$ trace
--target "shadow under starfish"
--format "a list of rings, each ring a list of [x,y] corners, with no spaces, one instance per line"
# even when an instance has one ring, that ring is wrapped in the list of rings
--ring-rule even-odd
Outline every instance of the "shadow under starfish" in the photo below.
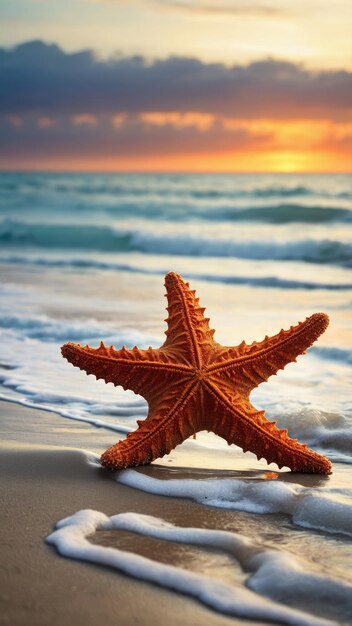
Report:
[[[249,397],[252,390],[304,352],[327,328],[330,319],[323,313],[316,313],[288,330],[282,330],[276,335],[248,345],[244,341],[237,347],[222,346],[214,340],[214,333],[195,293],[178,274],[171,272],[165,276],[168,317],[165,343],[158,349],[141,350],[137,348],[116,350],[103,345],[96,349],[69,342],[62,347],[62,355],[74,365],[90,374],[141,395],[147,400],[149,407],[147,419],[139,421],[137,430],[127,435],[126,439],[112,446],[101,456],[101,463],[108,468],[117,469],[147,464],[166,454],[194,433],[204,430],[211,431],[237,446],[281,467],[286,466],[295,472],[330,474],[332,466],[328,459],[288,436],[286,429],[280,429],[251,404]]]

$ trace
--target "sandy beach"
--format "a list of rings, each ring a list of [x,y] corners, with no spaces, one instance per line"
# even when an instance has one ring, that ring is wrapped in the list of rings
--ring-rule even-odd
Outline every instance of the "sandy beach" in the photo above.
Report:
[[[60,558],[44,541],[56,521],[82,508],[96,509],[110,514],[131,511],[163,516],[187,523],[201,523],[204,517],[211,517],[209,510],[188,501],[153,496],[115,483],[107,472],[93,468],[87,464],[85,455],[74,448],[80,437],[87,435],[87,426],[68,422],[59,416],[2,402],[0,406],[1,450],[1,546],[0,591],[1,604],[0,623],[16,626],[28,624],[60,626],[64,623],[82,625],[158,625],[185,626],[239,624],[250,622],[225,617],[207,609],[192,599],[96,566]],[[132,534],[124,542],[124,549],[143,549],[146,556],[158,558],[157,549],[162,548],[161,559],[170,560],[176,557],[176,551],[167,550],[162,542],[149,542],[146,548]],[[194,558],[194,549],[184,550],[180,560],[179,547],[177,560],[186,567]],[[73,442],[71,449],[60,445],[60,431]],[[17,441],[11,435],[11,425],[16,421]],[[22,442],[18,436],[18,428],[21,422],[23,427]],[[27,427],[30,412],[31,428]],[[91,428],[95,438],[98,432]]]
[[[157,496],[116,483],[111,473],[88,463],[86,454],[77,448],[80,441],[87,445],[94,440],[97,447],[103,445],[108,433],[51,413],[25,408],[11,403],[1,402],[1,501],[2,505],[1,528],[1,623],[21,626],[30,623],[41,625],[70,623],[94,625],[98,623],[128,625],[170,624],[195,626],[206,623],[218,626],[227,624],[268,623],[227,617],[205,607],[194,599],[130,577],[103,567],[62,558],[44,541],[57,521],[81,509],[94,509],[110,515],[130,511],[160,517],[178,525],[202,528],[223,528],[236,531],[246,529],[248,535],[255,533],[258,520],[250,514],[205,507],[187,499]],[[128,532],[118,533],[107,531],[96,534],[92,539],[93,544],[109,545],[196,572],[210,573],[214,579],[223,579],[235,585],[244,581],[245,574],[234,560],[221,552],[140,537]],[[282,541],[287,521],[283,515],[259,516],[261,532],[268,537],[275,532]],[[162,475],[163,467],[156,464],[142,471],[154,476]]]

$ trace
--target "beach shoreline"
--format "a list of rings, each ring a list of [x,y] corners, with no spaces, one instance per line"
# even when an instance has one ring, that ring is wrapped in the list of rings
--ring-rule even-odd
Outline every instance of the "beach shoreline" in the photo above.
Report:
[[[206,623],[212,626],[255,624],[259,626],[274,622],[230,617],[215,611],[193,598],[123,574],[109,567],[63,558],[45,541],[57,522],[83,509],[95,510],[109,516],[130,512],[160,518],[177,526],[230,531],[270,547],[293,550],[300,556],[299,545],[296,550],[288,538],[298,534],[286,514],[253,514],[238,510],[209,507],[190,499],[158,495],[116,481],[117,476],[93,462],[114,433],[43,410],[29,408],[13,402],[0,401],[0,460],[2,480],[0,498],[3,512],[0,531],[2,537],[0,578],[1,600],[0,624],[15,626],[28,624],[60,626],[65,622],[93,626],[103,621],[108,626],[152,625],[197,626]],[[236,559],[220,551],[145,538],[130,532],[100,531],[91,537],[91,543],[138,554],[154,561],[177,567],[178,571],[184,570],[210,576],[214,583],[223,581],[240,589],[246,588],[247,574],[239,565]],[[137,471],[155,480],[175,482],[173,478],[214,479],[241,477],[255,483],[263,472],[236,470],[228,471],[170,467],[156,463]],[[322,539],[331,556],[339,546],[340,557],[349,543],[338,546],[340,539],[300,528],[300,542],[318,557]],[[283,472],[280,477],[284,484],[291,480],[292,474]],[[315,606],[314,613],[324,617],[324,611]],[[301,480],[309,482],[312,477],[302,475]]]

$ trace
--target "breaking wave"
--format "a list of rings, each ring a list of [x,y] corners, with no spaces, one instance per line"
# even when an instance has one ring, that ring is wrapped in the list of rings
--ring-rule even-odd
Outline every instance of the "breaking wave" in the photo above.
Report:
[[[262,260],[281,260],[302,261],[320,264],[333,264],[348,267],[352,265],[352,244],[328,239],[304,239],[296,241],[258,241],[227,239],[214,239],[207,237],[184,235],[156,234],[147,230],[116,229],[105,226],[56,224],[24,223],[8,219],[0,223],[0,241],[4,247],[23,246],[50,249],[66,249],[105,252],[141,252],[147,254],[163,254],[179,256],[212,257],[227,257]]]

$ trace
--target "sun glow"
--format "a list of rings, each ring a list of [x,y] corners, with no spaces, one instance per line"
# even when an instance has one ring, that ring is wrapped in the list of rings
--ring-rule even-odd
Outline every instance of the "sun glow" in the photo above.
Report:
[[[219,173],[223,172],[244,173],[342,173],[351,171],[351,158],[347,156],[342,159],[340,154],[328,153],[312,153],[264,152],[256,154],[249,152],[192,155],[186,154],[163,156],[154,155],[147,158],[143,157],[95,157],[94,159],[83,154],[75,158],[71,156],[59,157],[49,156],[45,158],[17,159],[16,164],[17,169],[25,171],[37,171],[118,172],[180,172]],[[9,161],[5,162],[0,161],[0,167],[4,170],[14,169]]]
[[[84,112],[64,118],[43,116],[31,117],[8,116],[7,123],[16,130],[39,128],[45,145],[46,138],[54,143],[60,136],[59,148],[42,155],[38,146],[28,154],[14,153],[13,160],[8,153],[0,162],[2,169],[95,171],[228,172],[347,172],[351,170],[352,156],[352,122],[337,122],[327,119],[314,120],[300,119],[239,119],[191,111],[152,111],[138,114],[120,113],[98,116]],[[79,150],[83,132],[85,149]]]

